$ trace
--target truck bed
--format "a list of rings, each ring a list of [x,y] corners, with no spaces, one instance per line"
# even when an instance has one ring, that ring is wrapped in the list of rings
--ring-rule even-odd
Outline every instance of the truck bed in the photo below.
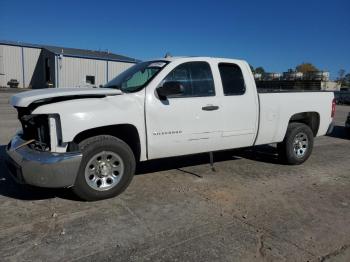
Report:
[[[278,142],[283,141],[287,128],[289,122],[296,113],[301,114],[304,112],[310,112],[316,114],[319,120],[319,127],[317,132],[317,136],[325,135],[332,120],[331,113],[332,103],[334,96],[333,92],[314,91],[310,92],[303,91],[299,92],[293,91],[285,91],[273,90],[275,91],[263,92],[259,92],[258,96],[260,105],[259,114],[259,120],[258,135],[256,139],[255,145],[271,143],[271,141]]]

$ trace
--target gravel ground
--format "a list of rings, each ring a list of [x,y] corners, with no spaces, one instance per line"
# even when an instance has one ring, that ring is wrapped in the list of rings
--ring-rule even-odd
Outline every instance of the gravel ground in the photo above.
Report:
[[[81,202],[68,190],[50,190],[18,186],[10,179],[3,162],[4,147],[18,126],[15,113],[5,102],[9,99],[4,93],[0,93],[0,199],[0,261],[193,261],[350,261],[350,142],[343,126],[349,107],[338,106],[335,122],[337,126],[331,136],[317,138],[312,156],[306,163],[300,166],[285,166],[277,162],[274,147],[266,146],[250,149],[214,153],[216,172],[211,171],[206,154],[153,161],[140,165],[131,186],[120,197],[92,203]]]

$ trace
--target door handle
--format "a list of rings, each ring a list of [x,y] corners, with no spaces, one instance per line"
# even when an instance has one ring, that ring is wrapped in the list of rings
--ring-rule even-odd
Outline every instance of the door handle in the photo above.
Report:
[[[210,105],[202,107],[202,110],[207,111],[212,111],[220,109],[219,108],[219,106]]]

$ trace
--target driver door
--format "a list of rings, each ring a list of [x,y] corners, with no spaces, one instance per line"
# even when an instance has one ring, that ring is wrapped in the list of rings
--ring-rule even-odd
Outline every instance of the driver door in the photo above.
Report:
[[[146,98],[146,118],[148,149],[148,158],[153,159],[171,156],[191,154],[211,151],[215,149],[220,141],[222,127],[219,100],[216,96],[215,87],[211,67],[207,62],[201,61],[196,62],[187,62],[179,65],[172,70],[163,80],[161,84],[167,81],[174,81],[178,82],[183,86],[184,90],[183,94],[177,95],[169,96],[164,100],[159,99],[155,94],[151,94],[148,100]]]

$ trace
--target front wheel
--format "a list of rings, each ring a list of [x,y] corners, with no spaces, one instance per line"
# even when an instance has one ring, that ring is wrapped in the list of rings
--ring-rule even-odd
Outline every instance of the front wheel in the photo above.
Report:
[[[304,162],[308,159],[312,152],[314,138],[313,133],[309,126],[302,123],[290,123],[287,129],[286,135],[283,141],[277,145],[279,156],[282,161],[287,164],[296,165],[302,164]]]
[[[128,145],[123,141],[115,137],[107,135],[101,135],[99,136],[91,137],[79,143],[79,147],[83,155],[81,163],[75,183],[72,190],[83,200],[92,201],[110,198],[116,196],[124,191],[130,183],[133,177],[135,170],[135,159],[132,151]]]

